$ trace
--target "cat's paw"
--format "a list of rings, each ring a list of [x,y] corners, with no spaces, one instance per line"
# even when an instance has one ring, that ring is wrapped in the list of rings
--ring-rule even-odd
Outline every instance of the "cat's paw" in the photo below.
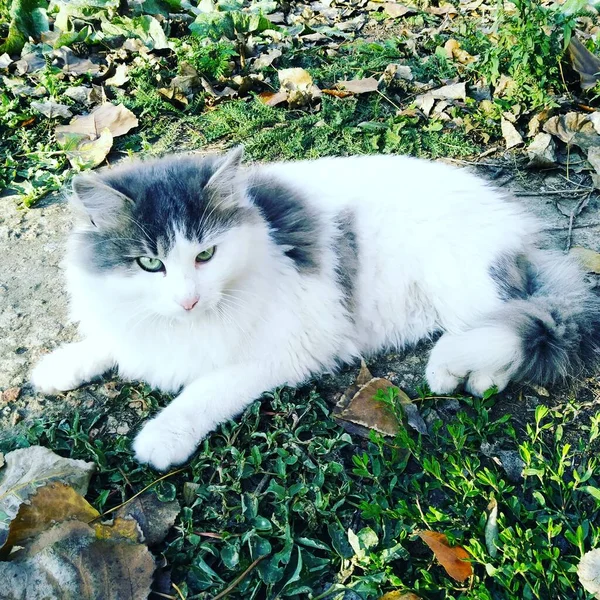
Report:
[[[166,471],[169,467],[184,463],[196,450],[199,440],[198,436],[190,430],[189,425],[178,420],[174,421],[166,416],[161,414],[145,424],[134,440],[133,447],[136,459],[141,463],[146,463],[160,471]]]
[[[64,346],[43,357],[38,363],[33,370],[30,377],[31,382],[37,391],[46,394],[51,395],[74,389],[78,387],[85,382],[79,363],[70,346]]]

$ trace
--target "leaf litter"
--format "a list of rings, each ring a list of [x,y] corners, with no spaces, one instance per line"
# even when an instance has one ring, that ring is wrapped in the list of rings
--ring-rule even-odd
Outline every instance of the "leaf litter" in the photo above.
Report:
[[[7,600],[34,600],[48,597],[81,599],[142,600],[149,596],[156,562],[147,547],[162,542],[173,525],[180,511],[180,505],[176,500],[161,502],[153,491],[146,491],[124,504],[108,522],[84,498],[95,467],[93,463],[63,458],[39,445],[7,453],[0,468],[0,579],[3,583],[2,597]]]

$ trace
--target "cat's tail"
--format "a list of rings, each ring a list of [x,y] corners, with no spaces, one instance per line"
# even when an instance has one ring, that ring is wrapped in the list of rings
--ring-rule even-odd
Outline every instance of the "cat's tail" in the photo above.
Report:
[[[586,284],[582,271],[572,258],[554,252],[536,251],[529,254],[503,258],[490,272],[504,299],[503,306],[491,314],[478,326],[463,333],[443,335],[432,351],[426,375],[432,389],[445,392],[462,381],[469,392],[480,395],[493,386],[503,389],[510,381],[531,383],[543,386],[581,375],[600,362],[600,297]]]

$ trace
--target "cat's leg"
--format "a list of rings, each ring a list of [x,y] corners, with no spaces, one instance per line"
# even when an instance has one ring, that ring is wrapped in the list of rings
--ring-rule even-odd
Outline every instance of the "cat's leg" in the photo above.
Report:
[[[96,340],[89,338],[82,341],[64,345],[43,357],[33,370],[31,376],[31,382],[37,390],[45,394],[53,394],[74,389],[109,370],[115,365],[114,359],[104,346]]]
[[[521,342],[517,334],[512,330],[499,324],[473,328],[461,333],[444,333],[435,345],[430,355],[426,371],[427,382],[433,392],[444,394],[453,392],[462,383],[468,392],[477,396],[482,396],[486,390],[495,386],[500,391],[506,387],[514,374],[515,368],[522,359]]]
[[[191,383],[165,408],[155,417],[147,422],[137,436],[133,445],[137,460],[143,463],[148,463],[159,470],[166,470],[171,466],[185,462],[196,449],[199,442],[221,423],[237,415],[251,402],[257,398],[265,391],[280,385],[298,381],[259,364],[246,364],[224,368]]]

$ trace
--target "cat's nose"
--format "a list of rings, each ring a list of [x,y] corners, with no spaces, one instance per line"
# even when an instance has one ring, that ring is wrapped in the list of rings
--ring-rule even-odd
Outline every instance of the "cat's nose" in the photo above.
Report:
[[[187,311],[191,311],[197,304],[199,300],[199,297],[194,297],[186,299],[180,302],[180,305]]]

